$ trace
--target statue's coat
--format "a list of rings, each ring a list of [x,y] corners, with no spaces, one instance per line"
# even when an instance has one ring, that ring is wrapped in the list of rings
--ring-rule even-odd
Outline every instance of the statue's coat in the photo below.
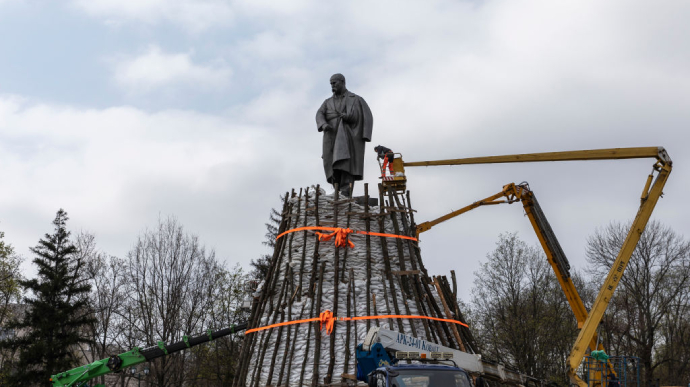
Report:
[[[333,170],[340,170],[348,172],[352,175],[355,181],[363,179],[365,143],[371,141],[373,122],[373,117],[370,109],[363,98],[346,90],[344,94],[344,112],[340,112],[336,110],[335,96],[326,99],[317,112],[316,117],[317,128],[320,132],[324,124],[328,123],[334,130],[324,131],[322,156],[325,174],[329,183],[333,183]],[[344,117],[340,119],[340,113],[346,113]]]

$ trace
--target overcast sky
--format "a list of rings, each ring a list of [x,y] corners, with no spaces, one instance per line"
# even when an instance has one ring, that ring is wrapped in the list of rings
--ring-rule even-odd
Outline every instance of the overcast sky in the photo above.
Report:
[[[270,209],[281,205],[279,195],[291,189],[325,183],[321,161],[321,138],[313,116],[324,99],[330,96],[329,75],[339,72],[346,76],[348,89],[364,97],[374,113],[373,141],[368,147],[364,181],[375,187],[378,170],[373,147],[380,143],[402,153],[406,162],[488,155],[635,146],[664,146],[674,161],[674,170],[653,216],[689,238],[687,189],[690,107],[690,1],[441,1],[107,0],[0,0],[0,172],[0,231],[24,258],[25,275],[35,275],[30,248],[48,231],[59,207],[70,213],[69,229],[95,233],[100,250],[123,258],[144,228],[155,226],[159,217],[175,216],[225,262],[244,266],[267,251],[262,243]],[[538,164],[408,168],[409,185],[418,223],[498,192],[505,183],[529,181],[575,269],[583,269],[586,237],[610,222],[633,219],[652,160]],[[499,233],[516,231],[530,245],[538,242],[519,204],[478,209],[425,233],[421,243],[423,260],[434,275],[457,271],[462,299],[469,300],[474,271],[495,246]]]

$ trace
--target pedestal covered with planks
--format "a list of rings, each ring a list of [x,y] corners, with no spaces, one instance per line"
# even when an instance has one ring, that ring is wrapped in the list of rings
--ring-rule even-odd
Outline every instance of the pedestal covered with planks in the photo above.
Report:
[[[319,241],[313,230],[302,230],[285,234],[277,240],[268,275],[260,286],[252,306],[249,329],[283,322],[318,317],[321,312],[329,310],[337,317],[392,315],[419,315],[464,321],[453,290],[446,277],[429,277],[423,264],[417,241],[392,237],[350,234],[349,239],[355,247],[336,247],[333,241]],[[378,326],[469,352],[474,352],[474,345],[468,329],[455,324],[423,319],[390,318],[358,321],[337,321],[330,335],[316,322],[282,326],[247,334],[243,342],[236,386],[299,386],[354,385],[356,370],[355,347],[362,342],[369,328]],[[369,206],[369,190],[366,184],[364,200],[342,199],[335,194],[327,195],[319,186],[307,188],[285,196],[279,233],[302,227],[340,227],[354,230],[415,237],[414,212],[410,205],[410,194],[383,190],[380,186],[374,197],[378,197],[379,206]]]

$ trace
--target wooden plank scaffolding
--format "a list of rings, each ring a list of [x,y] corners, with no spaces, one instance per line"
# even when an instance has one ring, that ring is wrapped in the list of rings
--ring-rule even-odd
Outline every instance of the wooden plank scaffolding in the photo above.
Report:
[[[465,321],[456,301],[456,285],[454,272],[450,284],[446,276],[430,277],[423,263],[417,242],[405,239],[365,235],[349,235],[355,248],[335,247],[333,241],[320,242],[313,231],[296,231],[277,239],[268,275],[260,286],[252,306],[249,328],[314,317],[328,309],[337,317],[388,315],[419,315]],[[380,326],[471,353],[476,352],[470,329],[453,324],[423,319],[396,318],[337,322],[331,335],[320,329],[319,322],[282,326],[246,335],[243,341],[235,387],[279,386],[346,386],[355,384],[356,365],[355,346],[362,342],[370,326]],[[368,185],[364,184],[363,206],[354,199],[338,197],[338,190],[328,196],[318,185],[285,194],[279,233],[301,227],[336,227],[415,237],[414,211],[410,204],[410,194],[378,189],[379,206],[370,206]]]

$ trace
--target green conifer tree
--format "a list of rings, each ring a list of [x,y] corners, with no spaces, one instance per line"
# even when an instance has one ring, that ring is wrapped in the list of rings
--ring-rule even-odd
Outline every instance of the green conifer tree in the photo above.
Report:
[[[32,294],[23,299],[27,309],[21,318],[10,323],[9,327],[17,332],[17,336],[3,343],[2,346],[18,349],[18,358],[13,368],[10,385],[31,385],[50,386],[50,375],[79,366],[85,360],[78,357],[77,345],[90,342],[88,328],[94,320],[89,310],[87,296],[91,288],[82,274],[84,263],[79,260],[76,247],[69,239],[70,234],[65,228],[68,217],[64,210],[60,208],[53,222],[55,228],[53,234],[46,234],[31,251],[37,256],[33,261],[38,267],[38,277],[20,283]]]

